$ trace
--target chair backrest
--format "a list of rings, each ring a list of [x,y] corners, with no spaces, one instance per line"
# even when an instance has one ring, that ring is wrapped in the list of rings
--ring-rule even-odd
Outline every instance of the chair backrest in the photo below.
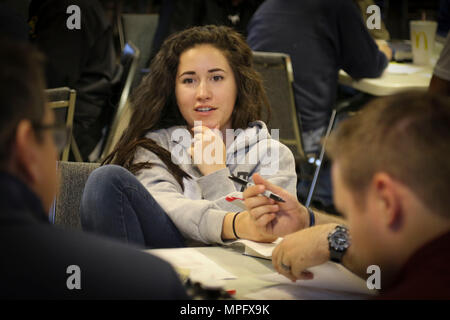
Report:
[[[292,86],[293,82],[293,75],[291,63],[289,55],[283,53],[261,52],[254,51],[253,56],[254,68],[261,74],[271,107],[271,114],[269,127],[275,129],[279,129],[279,140],[291,149],[297,162],[305,160],[301,135],[301,124],[297,116]]]
[[[140,61],[138,67],[138,69],[133,80],[132,87],[135,87],[140,81],[143,74],[142,70],[148,68],[147,64],[151,53],[154,35],[155,35],[158,24],[159,16],[158,14],[122,14],[119,23],[119,32],[122,48],[124,47],[127,42],[132,41],[140,51],[141,55]]]
[[[75,108],[76,96],[76,91],[67,87],[62,87],[58,88],[46,89],[45,92],[47,99],[48,105],[53,109],[57,123],[65,123],[68,127],[72,128]],[[69,154],[70,149],[73,138],[71,133],[71,137],[67,145],[63,151],[61,156],[61,160],[66,161],[68,160]]]
[[[95,168],[99,167],[99,163],[68,162],[61,161],[58,164],[58,169],[60,176],[60,186],[58,194],[56,198],[55,204],[54,223],[66,227],[81,229],[81,225],[79,211],[82,196],[85,184],[89,175]]]
[[[140,51],[130,40],[122,51],[121,60],[121,64],[123,68],[123,71],[120,83],[121,88],[119,89],[121,93],[119,101],[110,125],[108,129],[105,141],[100,158],[102,160],[112,151],[118,136],[120,136],[122,132],[120,124],[127,119],[124,119],[128,113],[129,104],[128,99],[132,83],[138,67],[138,63],[140,55]]]

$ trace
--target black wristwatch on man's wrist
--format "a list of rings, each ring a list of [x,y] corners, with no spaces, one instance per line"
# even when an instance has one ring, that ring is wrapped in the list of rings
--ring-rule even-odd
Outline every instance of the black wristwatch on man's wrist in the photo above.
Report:
[[[342,225],[338,225],[333,231],[329,233],[328,238],[329,247],[330,255],[330,260],[337,263],[341,263],[343,256],[350,245],[350,236],[347,228]]]

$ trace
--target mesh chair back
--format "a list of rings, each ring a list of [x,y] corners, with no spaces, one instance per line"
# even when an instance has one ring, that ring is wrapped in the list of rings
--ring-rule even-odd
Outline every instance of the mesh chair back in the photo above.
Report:
[[[89,175],[95,168],[99,167],[99,163],[68,162],[62,161],[58,163],[58,168],[60,175],[60,185],[59,192],[56,198],[55,205],[55,210],[54,223],[69,228],[81,229],[81,224],[79,210],[82,196],[85,184]]]
[[[133,80],[132,87],[135,87],[141,80],[143,74],[142,70],[148,68],[147,64],[151,53],[153,40],[157,27],[159,18],[159,14],[122,14],[120,21],[119,32],[121,36],[123,48],[127,42],[132,41],[140,51],[141,54],[137,72]]]
[[[301,136],[301,125],[297,117],[292,86],[293,80],[292,68],[289,55],[281,53],[263,52],[258,52],[254,51],[253,56],[254,68],[261,74],[271,107],[271,114],[269,127],[273,129],[279,129],[279,137],[280,141],[291,149],[297,162],[302,161],[304,158]]]

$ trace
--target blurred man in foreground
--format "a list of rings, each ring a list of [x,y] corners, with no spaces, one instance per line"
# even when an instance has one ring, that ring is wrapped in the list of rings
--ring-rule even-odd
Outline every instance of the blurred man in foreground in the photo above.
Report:
[[[426,93],[409,92],[373,101],[359,114],[341,124],[327,143],[328,154],[333,161],[332,174],[335,191],[334,198],[336,206],[346,219],[341,221],[334,217],[317,212],[311,216],[297,201],[296,197],[254,175],[255,186],[248,188],[244,193],[245,202],[253,218],[267,225],[267,232],[276,230],[279,236],[283,235],[281,228],[289,217],[303,217],[305,225],[310,225],[311,217],[316,221],[315,226],[287,235],[273,253],[273,266],[281,273],[291,279],[309,279],[314,276],[306,268],[331,260],[342,264],[363,278],[368,278],[367,268],[372,265],[379,266],[381,273],[381,299],[450,299],[450,275],[448,268],[450,261],[450,199],[448,195],[450,188],[450,98]],[[274,204],[269,198],[258,196],[265,188],[281,196],[287,202]]]
[[[49,224],[47,215],[55,195],[57,186],[56,162],[58,151],[64,148],[67,136],[65,127],[56,124],[53,113],[45,103],[44,84],[41,55],[28,45],[13,44],[1,38],[2,48],[0,55],[0,238],[0,299],[178,299],[188,298],[174,271],[168,264],[157,258],[122,245],[78,232],[63,230]]]

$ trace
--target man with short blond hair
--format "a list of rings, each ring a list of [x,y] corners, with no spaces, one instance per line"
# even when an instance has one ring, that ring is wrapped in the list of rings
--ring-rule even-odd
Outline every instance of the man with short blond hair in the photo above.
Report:
[[[335,192],[334,197],[336,206],[346,219],[342,220],[318,212],[314,214],[316,225],[286,236],[283,241],[273,252],[273,265],[278,271],[291,279],[309,279],[314,276],[305,269],[331,260],[340,263],[362,277],[367,278],[367,267],[377,265],[381,272],[381,299],[450,299],[450,274],[447,269],[450,264],[450,160],[450,98],[428,93],[408,92],[372,101],[361,113],[342,123],[327,143],[328,154],[333,161],[332,174]],[[278,224],[289,217],[304,217],[306,226],[311,223],[311,217],[292,195],[268,183],[258,176],[253,176],[256,186],[247,189],[244,193],[245,202],[253,218],[269,224],[268,230],[278,230],[278,235],[283,235]],[[286,203],[277,203],[278,208],[276,218],[268,219],[275,211],[263,197],[257,196],[264,189],[269,189],[285,199]]]

